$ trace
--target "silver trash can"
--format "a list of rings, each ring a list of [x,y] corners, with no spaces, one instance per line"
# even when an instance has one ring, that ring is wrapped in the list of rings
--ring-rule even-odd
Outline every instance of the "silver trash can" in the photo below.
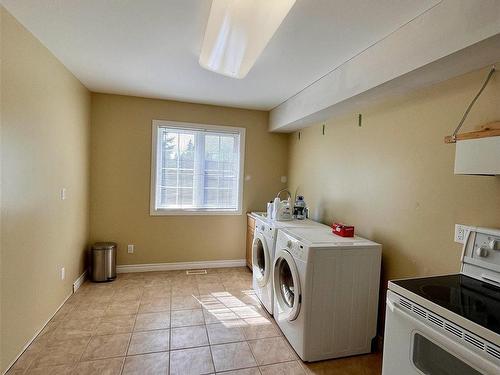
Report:
[[[111,281],[116,278],[116,258],[117,244],[113,242],[98,242],[93,245],[91,251],[91,279],[95,282],[102,282]]]

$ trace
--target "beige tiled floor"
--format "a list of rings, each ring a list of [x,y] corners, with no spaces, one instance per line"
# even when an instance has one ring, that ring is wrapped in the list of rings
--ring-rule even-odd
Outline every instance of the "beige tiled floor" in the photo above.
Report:
[[[246,268],[210,269],[206,275],[186,275],[185,271],[122,274],[112,283],[95,284],[87,282],[66,303],[10,370],[8,374],[118,374],[157,374],[186,375],[195,374],[272,375],[281,374],[292,375],[307,374],[380,375],[381,359],[377,354],[306,364],[301,362],[269,315],[263,310],[251,289],[251,274]]]

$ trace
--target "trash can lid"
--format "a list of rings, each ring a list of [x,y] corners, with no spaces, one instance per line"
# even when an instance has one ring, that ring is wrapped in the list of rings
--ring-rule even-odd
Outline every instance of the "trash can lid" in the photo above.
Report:
[[[94,244],[92,248],[95,250],[101,250],[110,249],[118,246],[117,245],[115,242],[98,242]]]

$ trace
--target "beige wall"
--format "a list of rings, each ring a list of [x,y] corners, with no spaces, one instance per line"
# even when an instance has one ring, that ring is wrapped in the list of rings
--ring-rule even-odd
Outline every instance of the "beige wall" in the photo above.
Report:
[[[287,172],[287,136],[280,134],[271,134],[267,132],[268,113],[264,112],[141,98],[100,94],[92,94],[91,196],[91,241],[111,240],[119,243],[118,264],[132,264],[213,260],[240,259],[245,258],[245,215],[231,216],[149,216],[151,144],[151,121],[156,119],[245,127],[246,133],[245,175],[252,177],[244,184],[243,211],[264,209],[266,201],[270,200],[283,186],[279,178]],[[135,254],[127,254],[126,244],[136,244]]]
[[[355,225],[357,233],[383,244],[383,279],[440,274],[459,271],[461,246],[453,242],[455,223],[493,227],[500,227],[500,177],[470,176],[457,176],[453,175],[455,146],[443,144],[443,137],[452,133],[468,104],[481,85],[487,73],[483,70],[454,79],[363,113],[362,127],[358,127],[357,114],[326,123],[326,135],[322,135],[321,123],[301,131],[300,142],[296,133],[289,137],[290,150],[289,167],[290,187],[304,195],[314,217],[326,223],[336,220]],[[484,92],[466,123],[468,129],[500,118],[500,78],[497,74]]]
[[[1,293],[1,337],[2,347],[0,370],[4,370],[24,346],[52,315],[72,290],[72,284],[83,271],[83,254],[88,240],[89,200],[89,176],[90,94],[68,70],[4,9],[0,7],[1,17],[1,106],[2,135],[1,148],[1,215],[2,225],[1,250]],[[61,201],[59,196],[61,187],[67,187],[68,200]],[[59,280],[59,265],[66,268],[66,277],[64,281]]]

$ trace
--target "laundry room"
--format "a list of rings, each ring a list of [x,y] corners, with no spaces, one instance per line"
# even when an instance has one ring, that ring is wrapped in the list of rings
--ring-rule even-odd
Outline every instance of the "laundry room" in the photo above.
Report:
[[[184,0],[110,1],[0,0],[0,208],[0,374],[73,374],[270,375],[274,374],[391,375],[497,375],[500,367],[500,0],[319,0]]]

